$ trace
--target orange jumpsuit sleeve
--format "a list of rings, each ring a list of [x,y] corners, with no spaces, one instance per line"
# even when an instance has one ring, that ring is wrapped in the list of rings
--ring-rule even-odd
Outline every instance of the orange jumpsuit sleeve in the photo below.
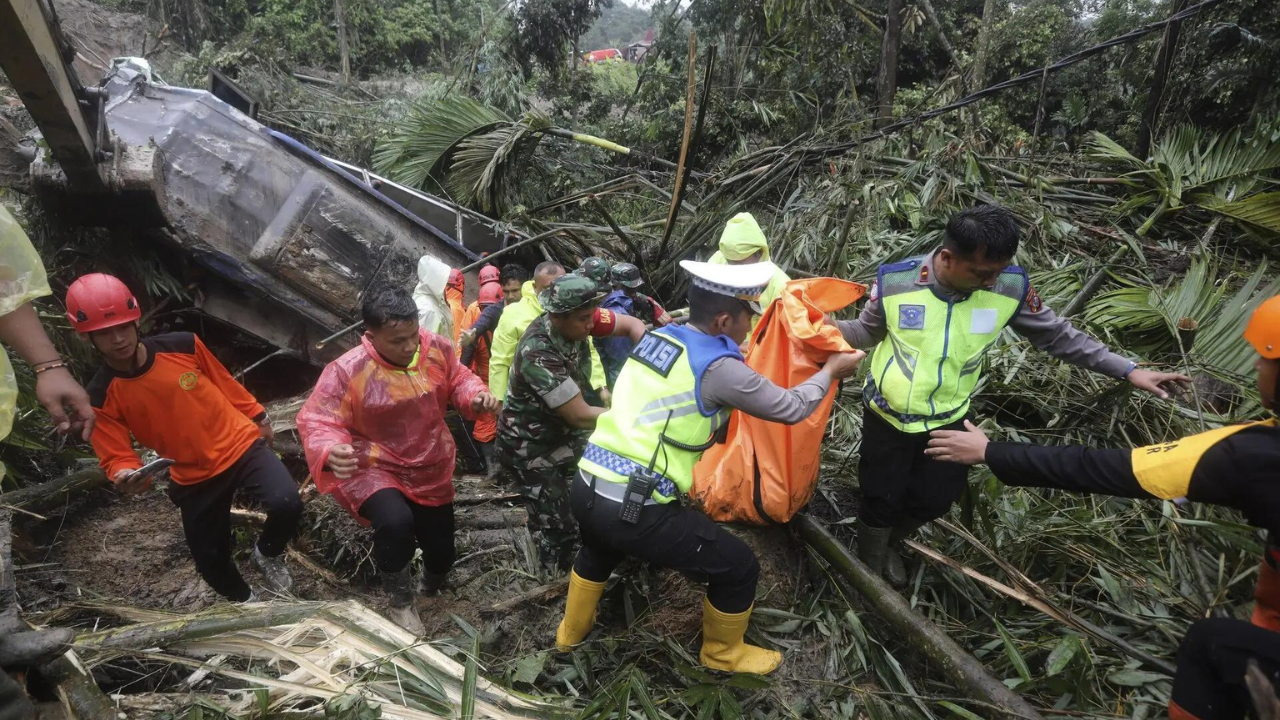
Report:
[[[134,451],[130,431],[110,408],[110,398],[103,408],[97,408],[95,425],[90,441],[102,469],[109,479],[114,479],[114,475],[121,470],[135,470],[143,466],[140,459]]]
[[[194,336],[195,359],[198,366],[239,412],[257,423],[265,413],[265,409],[228,371],[206,347],[198,336]]]

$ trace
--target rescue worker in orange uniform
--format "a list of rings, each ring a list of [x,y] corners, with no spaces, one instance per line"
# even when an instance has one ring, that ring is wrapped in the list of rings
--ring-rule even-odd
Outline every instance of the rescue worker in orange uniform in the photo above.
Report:
[[[149,488],[154,477],[137,473],[144,465],[134,450],[134,440],[173,462],[167,494],[180,511],[185,538],[200,576],[219,594],[238,603],[256,599],[234,563],[230,511],[234,495],[241,489],[253,496],[268,515],[251,557],[271,589],[286,593],[293,583],[283,560],[287,542],[294,536],[303,510],[297,484],[269,445],[275,434],[264,407],[237,381],[193,333],[177,332],[139,338],[140,306],[128,288],[114,276],[96,273],[79,277],[67,290],[66,305],[70,323],[102,356],[104,363],[87,387],[97,418],[90,440],[105,474],[120,492],[133,495]]]
[[[1274,476],[1280,461],[1280,430],[1274,417],[1263,421],[1223,427],[1167,443],[1131,449],[1097,449],[1080,446],[1039,446],[1025,443],[989,441],[981,430],[966,422],[966,430],[933,431],[926,453],[935,459],[969,465],[985,463],[999,479],[1009,485],[1050,488],[1131,498],[1186,499],[1240,510],[1249,524],[1267,530],[1268,536],[1256,589],[1252,622],[1217,617],[1200,620],[1191,626],[1180,647],[1169,709],[1170,720],[1239,720],[1250,714],[1251,703],[1244,679],[1248,660],[1255,659],[1273,684],[1280,687],[1280,490]],[[1252,315],[1243,336],[1257,352],[1257,389],[1264,407],[1275,413],[1280,392],[1280,295],[1263,302]]]
[[[450,272],[444,293],[445,298],[450,310],[452,319],[452,339],[456,356],[460,357],[459,338],[466,310],[464,304],[465,278],[460,269],[454,268]]]
[[[484,295],[486,286],[490,284],[498,284],[498,293],[502,292],[499,282],[500,274],[499,270],[493,265],[485,265],[478,273],[480,288],[479,295]],[[472,327],[478,319],[483,309],[481,300],[478,299],[467,306],[462,318],[462,331]],[[461,342],[461,332],[459,332],[459,341]]]

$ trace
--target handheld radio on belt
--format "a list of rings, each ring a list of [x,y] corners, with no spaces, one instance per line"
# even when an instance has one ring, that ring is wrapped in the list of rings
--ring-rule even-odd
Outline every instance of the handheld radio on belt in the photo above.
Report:
[[[674,413],[673,409],[668,415],[647,469],[635,466],[628,476],[628,481],[619,513],[619,518],[622,522],[633,525],[637,523],[646,501],[650,498],[660,479],[653,471],[659,453],[665,440],[665,432]]]

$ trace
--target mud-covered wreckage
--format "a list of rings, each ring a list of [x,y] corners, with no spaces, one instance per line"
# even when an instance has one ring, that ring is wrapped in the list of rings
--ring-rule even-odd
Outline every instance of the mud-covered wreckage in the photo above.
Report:
[[[264,126],[207,91],[169,86],[154,76],[146,60],[120,57],[98,87],[81,87],[60,57],[40,55],[42,33],[58,42],[57,26],[45,21],[0,31],[0,42],[27,40],[32,47],[0,49],[0,63],[42,131],[44,141],[33,146],[30,169],[32,185],[56,212],[90,225],[140,225],[167,228],[161,235],[174,243],[213,276],[201,288],[201,310],[234,325],[299,358],[320,364],[355,340],[351,332],[320,349],[316,344],[357,321],[359,294],[377,280],[413,285],[419,258],[431,254],[452,267],[466,266],[523,234],[499,228],[485,217],[324,156],[294,139]],[[11,22],[5,13],[28,0],[0,0],[0,26]],[[18,8],[12,22],[30,21]]]

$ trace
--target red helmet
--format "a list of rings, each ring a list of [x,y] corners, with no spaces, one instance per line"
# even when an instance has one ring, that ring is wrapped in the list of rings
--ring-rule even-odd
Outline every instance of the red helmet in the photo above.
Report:
[[[482,285],[479,292],[478,303],[481,305],[487,305],[504,301],[504,294],[501,285],[496,282],[490,282]]]
[[[87,333],[141,320],[141,311],[138,302],[123,282],[113,276],[100,273],[91,273],[78,278],[67,291],[66,304],[68,317],[74,330],[80,333]]]
[[[479,280],[482,286],[486,283],[495,282],[499,282],[500,273],[497,267],[490,264],[487,264],[479,270]]]
[[[447,283],[447,287],[455,287],[459,289],[465,289],[465,279],[460,269],[455,268],[450,270],[449,277]]]

